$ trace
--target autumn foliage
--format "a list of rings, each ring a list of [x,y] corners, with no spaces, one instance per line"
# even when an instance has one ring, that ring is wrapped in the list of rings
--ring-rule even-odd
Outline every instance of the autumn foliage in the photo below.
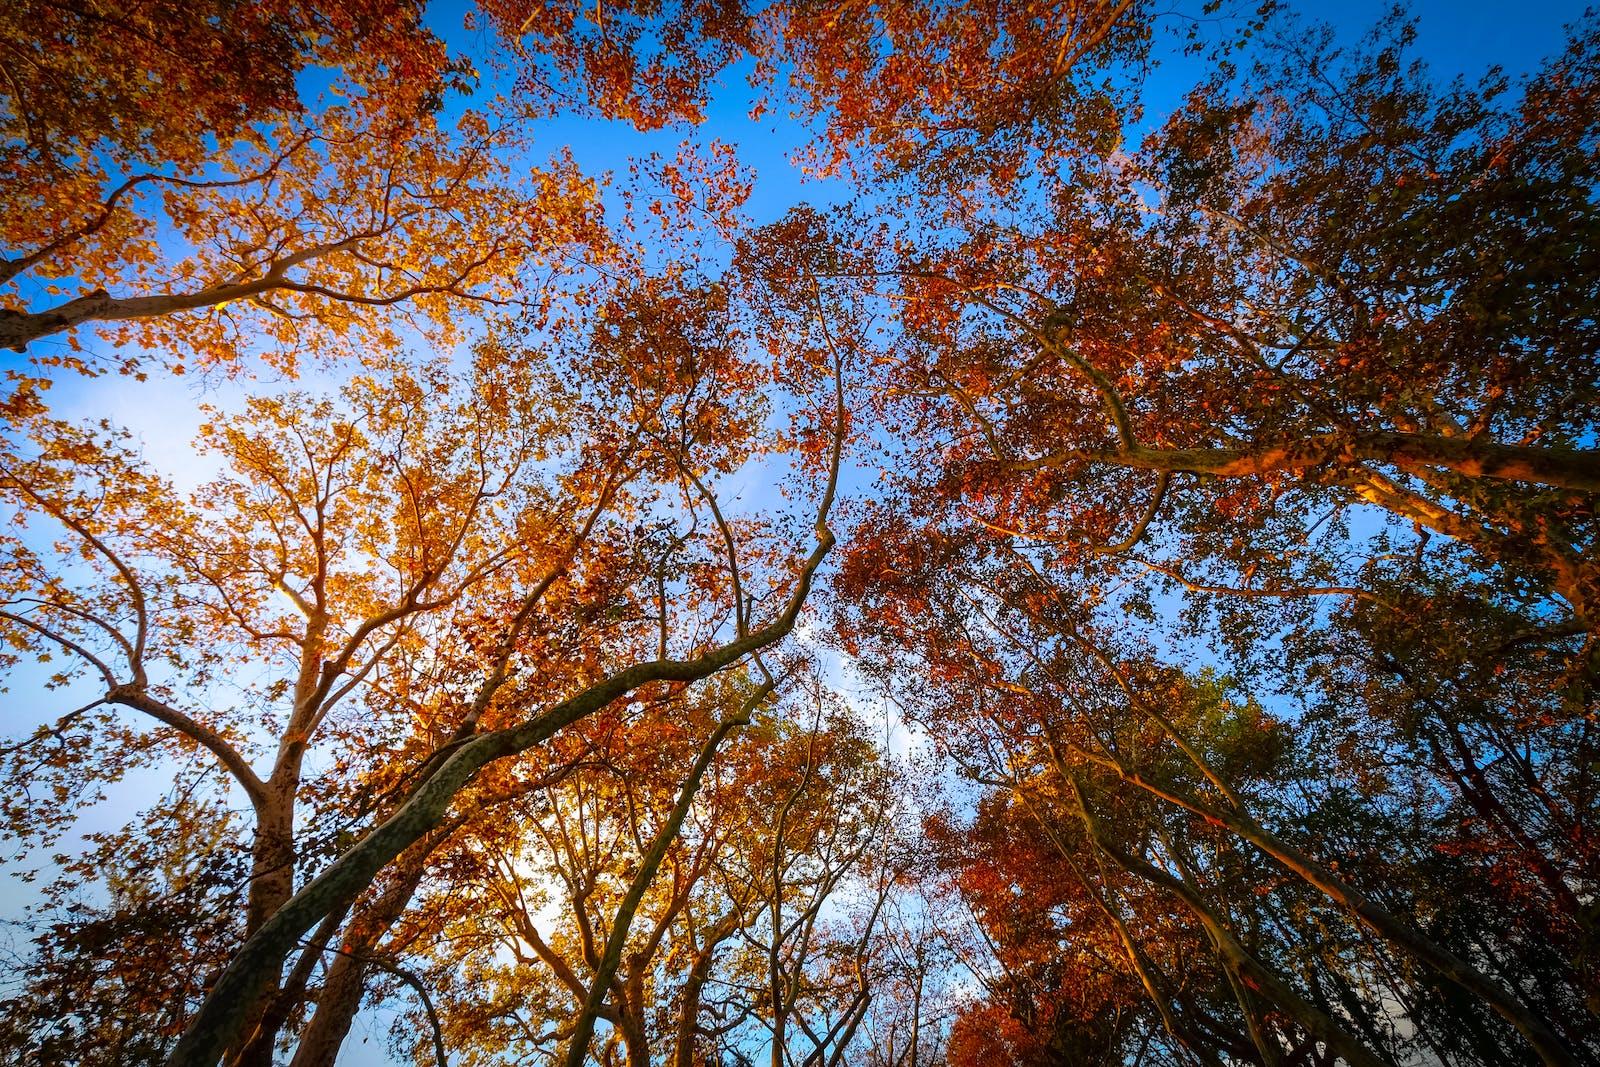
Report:
[[[20,3],[0,11],[0,412],[0,660],[11,675],[0,833],[22,896],[0,1019],[5,1062],[328,1067],[382,1007],[393,1055],[420,1063],[812,1066],[1582,1064],[1600,1059],[1600,750],[1596,750],[1600,500],[1600,23],[1585,17],[1535,72],[1444,79],[1404,11],[1359,34],[1270,4],[921,2],[487,0],[449,12],[409,3]],[[743,84],[758,120],[795,133],[796,203],[773,212],[719,102]],[[187,453],[151,449],[105,397],[173,398],[180,376],[204,396]],[[642,146],[624,174],[588,170],[573,129]]]

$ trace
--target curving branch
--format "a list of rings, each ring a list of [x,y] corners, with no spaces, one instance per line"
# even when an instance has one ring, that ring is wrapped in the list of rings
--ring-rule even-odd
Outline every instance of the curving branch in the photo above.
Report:
[[[1099,462],[1171,473],[1205,474],[1220,477],[1247,477],[1302,470],[1323,465],[1378,462],[1412,474],[1439,468],[1465,477],[1527,482],[1581,493],[1600,493],[1600,450],[1512,445],[1477,439],[1393,431],[1326,433],[1283,443],[1252,448],[1213,448],[1153,449],[1134,443],[1118,450],[1064,450],[1034,459],[1009,461],[1014,470],[1039,470],[1081,461]]]
[[[1114,544],[1088,546],[1093,553],[1101,555],[1114,555],[1128,552],[1138,545],[1159,513],[1171,484],[1171,472],[1160,471],[1149,503],[1134,527],[1124,539]]]
[[[22,311],[0,308],[0,346],[22,353],[30,343],[88,322],[138,321],[245,300],[254,301],[277,292],[296,292],[360,306],[387,307],[426,295],[445,294],[496,304],[505,302],[485,295],[468,293],[462,286],[472,274],[492,260],[499,248],[452,268],[451,277],[435,282],[421,282],[379,295],[336,289],[325,285],[291,279],[286,273],[295,267],[349,251],[386,233],[386,229],[359,232],[337,241],[312,245],[272,262],[259,276],[243,281],[212,285],[197,290],[118,297],[101,288],[42,311]]]
[[[270,160],[262,170],[232,179],[200,180],[150,173],[132,175],[110,192],[90,217],[34,249],[13,259],[0,261],[0,285],[5,284],[57,252],[105,227],[116,213],[120,201],[134,190],[145,185],[160,185],[190,189],[211,189],[234,188],[265,182],[273,178],[292,155],[316,138],[309,132],[302,132]]]
[[[119,683],[114,673],[106,663],[80,643],[47,627],[23,615],[0,609],[0,618],[23,627],[56,644],[67,651],[82,658],[98,672],[109,688],[115,689]]]
[[[98,536],[82,521],[66,514],[62,506],[47,497],[7,468],[4,472],[7,482],[25,495],[55,520],[82,539],[86,545],[110,564],[127,590],[136,616],[135,634],[129,655],[129,667],[138,683],[144,683],[143,657],[149,632],[149,613],[145,593],[132,568],[102,538]],[[125,638],[118,636],[119,643],[126,647],[129,643]],[[106,673],[98,661],[87,657]]]
[[[1112,423],[1122,450],[1133,451],[1140,448],[1132,427],[1132,421],[1120,392],[1108,376],[1092,363],[1067,346],[1062,344],[1054,334],[1037,326],[1026,317],[980,294],[970,287],[964,287],[963,292],[970,299],[1017,326],[1044,349],[1087,376],[1093,384]]]
[[[1396,611],[1396,605],[1366,589],[1350,586],[1303,586],[1269,589],[1261,589],[1204,584],[1189,579],[1174,567],[1135,557],[1134,561],[1150,571],[1161,574],[1192,592],[1262,599],[1287,599],[1318,596],[1346,596],[1371,602]]]
[[[122,705],[142,712],[184,735],[212,753],[242,787],[254,806],[258,809],[267,802],[266,786],[243,757],[220,733],[149,695],[140,684],[112,685],[105,698],[106,703]]]
[[[1384,1067],[1383,1062],[1327,1014],[1308,1002],[1251,954],[1194,888],[1185,881],[1129,852],[1112,839],[1090,807],[1082,784],[1075,774],[1068,781],[1079,817],[1089,838],[1100,851],[1128,871],[1171,892],[1180,899],[1201,924],[1227,968],[1234,970],[1341,1057],[1357,1067]]]
[[[354,952],[341,947],[323,947],[322,951],[347,957],[357,962],[378,968],[398,978],[416,992],[429,1022],[434,1054],[438,1067],[448,1067],[448,1057],[441,1023],[425,984],[414,972],[380,956]],[[314,942],[308,948],[317,948]]]

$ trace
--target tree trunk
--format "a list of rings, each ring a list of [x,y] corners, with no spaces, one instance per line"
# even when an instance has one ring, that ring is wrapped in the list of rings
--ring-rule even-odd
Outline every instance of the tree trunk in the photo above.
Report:
[[[293,896],[296,854],[294,837],[295,805],[298,775],[276,775],[264,785],[262,804],[257,807],[255,836],[252,848],[251,878],[247,898],[246,936],[252,936]],[[233,1067],[271,1067],[272,1049],[276,1036],[272,1010],[281,990],[281,973],[271,974],[251,999],[237,1045],[230,1049],[227,1060]]]
[[[410,902],[425,870],[425,861],[436,841],[421,842],[400,858],[397,880],[369,906],[358,911],[347,930],[340,950],[331,961],[317,999],[317,1008],[301,1037],[290,1067],[332,1067],[359,1009],[365,989],[364,980],[370,968],[367,960],[385,933],[397,922]]]
[[[693,1067],[702,990],[710,977],[717,947],[739,928],[739,913],[733,909],[708,932],[706,943],[697,954],[684,985],[677,1024],[672,1067]]]
[[[1234,807],[1218,809],[1155,784],[1111,758],[1095,760],[1112,769],[1125,781],[1227,829],[1273,859],[1359,919],[1365,926],[1411,957],[1483,1001],[1520,1032],[1548,1067],[1566,1067],[1576,1062],[1556,1033],[1510,990],[1385,909],[1317,862],[1252,819],[1231,789],[1221,788]],[[1221,785],[1217,773],[1155,709],[1144,709],[1208,778]]]
[[[1090,809],[1082,787],[1074,776],[1069,780],[1081,820],[1090,839],[1102,852],[1129,872],[1169,890],[1181,900],[1201,924],[1216,949],[1224,967],[1234,971],[1249,988],[1269,1000],[1317,1040],[1326,1044],[1354,1067],[1385,1067],[1384,1062],[1334,1020],[1307,1001],[1249,953],[1195,889],[1184,881],[1123,850],[1111,841]]]

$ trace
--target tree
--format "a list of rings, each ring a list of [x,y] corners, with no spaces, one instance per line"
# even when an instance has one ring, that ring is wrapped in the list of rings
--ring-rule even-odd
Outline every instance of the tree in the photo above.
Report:
[[[205,981],[225,963],[225,947],[240,936],[242,855],[230,846],[237,835],[232,814],[219,804],[198,799],[190,781],[140,816],[135,834],[100,834],[82,856],[67,864],[46,888],[48,922],[34,939],[31,965],[0,1010],[0,1057],[6,1062],[71,1062],[108,1065],[158,1063],[183,1028],[203,993]],[[104,877],[109,892],[103,905],[90,899],[82,887]]]
[[[1587,26],[1529,89],[1517,112],[1497,106],[1504,79],[1438,94],[1403,54],[1410,35],[1392,23],[1370,53],[1344,61],[1324,35],[1275,46],[1252,79],[1212,78],[1133,158],[1075,174],[1074,193],[1007,227],[976,217],[955,240],[885,264],[915,310],[895,349],[902,397],[944,397],[945,405],[908,405],[922,433],[959,432],[965,447],[944,476],[969,480],[993,526],[1035,538],[1131,552],[1162,513],[1188,534],[1183,560],[1224,559],[1241,571],[1270,564],[1210,535],[1209,511],[1251,524],[1293,523],[1285,507],[1379,508],[1560,598],[1551,610],[1583,626],[1593,580],[1585,563],[1598,461],[1584,443],[1593,378],[1586,274],[1548,257],[1542,232],[1551,225],[1576,249],[1592,242],[1591,156],[1594,28]],[[1088,503],[1087,482],[1103,486],[1116,507]],[[1503,269],[1484,270],[1488,244],[1492,243]],[[1141,211],[1142,188],[1156,189],[1160,201]]]
[[[1406,55],[1411,31],[1391,21],[1364,53],[1338,54],[1326,34],[1296,30],[1261,42],[1254,71],[1224,67],[1133,154],[1076,154],[1058,193],[1004,206],[980,202],[936,239],[893,233],[865,250],[876,285],[906,310],[884,350],[883,418],[915,443],[896,452],[892,494],[864,520],[844,586],[850,627],[918,717],[957,752],[975,743],[952,730],[989,722],[1006,744],[985,757],[1007,789],[1031,779],[999,756],[1039,761],[1030,730],[1064,746],[1065,770],[1045,763],[1063,819],[1079,821],[1080,843],[1180,899],[1226,962],[1258,982],[1276,982],[1187,874],[1123,836],[1150,799],[1171,804],[1261,850],[1383,941],[1407,980],[1477,998],[1515,1026],[1545,1062],[1567,1062],[1592,1040],[1582,1007],[1587,979],[1557,963],[1559,995],[1514,928],[1527,914],[1502,896],[1494,935],[1451,930],[1450,944],[1497,943],[1480,969],[1421,923],[1451,892],[1430,848],[1464,854],[1445,812],[1462,803],[1497,839],[1480,877],[1510,893],[1536,893],[1575,957],[1585,942],[1573,892],[1593,877],[1573,846],[1590,819],[1538,782],[1535,765],[1563,784],[1587,779],[1586,709],[1592,708],[1593,395],[1587,249],[1592,242],[1594,26],[1577,26],[1570,47],[1510,106],[1505,79],[1436,91]],[[1394,833],[1386,874],[1342,856],[1336,869],[1371,871],[1363,887],[1274,831],[1174,722],[1181,701],[1138,680],[1195,637],[1228,655],[1257,691],[1306,695],[1296,712],[1317,725],[1328,781],[1366,776],[1367,789],[1426,791],[1413,811],[1429,828]],[[1106,722],[1142,721],[1193,766],[1198,793],[1177,786],[1121,742],[1076,740],[1097,686],[1122,695]],[[1275,1007],[1315,1031],[1315,999],[1289,989]],[[1558,233],[1584,265],[1557,269],[1545,240],[1517,234]],[[1432,989],[1407,996],[1415,1019],[1432,1010]],[[917,688],[928,673],[960,691],[931,696]],[[1393,892],[1397,864],[1412,896]],[[1520,776],[1488,783],[1483,767]],[[1042,692],[1070,686],[1067,705]]]
[[[246,416],[207,428],[208,443],[226,457],[235,473],[203,488],[187,508],[114,439],[40,418],[35,454],[12,457],[5,485],[22,512],[58,525],[62,558],[37,555],[30,539],[12,538],[5,622],[18,649],[67,654],[105,685],[103,700],[39,735],[42,742],[69,731],[84,745],[126,743],[112,707],[134,710],[213,756],[256,812],[245,944],[258,943],[309,895],[297,877],[296,810],[306,805],[345,826],[331,848],[332,874],[311,879],[306,928],[281,935],[270,951],[282,958],[315,923],[348,908],[382,866],[427,835],[478,766],[535,745],[558,729],[651,682],[694,682],[772,643],[794,625],[810,577],[830,544],[824,524],[831,488],[822,495],[818,547],[789,580],[778,616],[758,626],[737,590],[757,591],[734,529],[719,513],[712,535],[696,532],[715,476],[745,461],[758,446],[759,370],[706,333],[671,334],[706,309],[693,289],[664,307],[652,287],[622,294],[598,313],[594,340],[540,367],[537,352],[504,338],[480,345],[475,375],[455,381],[441,369],[415,379],[399,366],[354,380],[339,403],[292,396],[254,402]],[[245,995],[211,994],[230,1016],[224,1043],[245,1040],[275,994],[278,965],[234,966]],[[269,663],[281,648],[281,667],[230,708],[203,707],[241,652]],[[319,743],[333,743],[342,774],[316,783],[303,778],[304,758]],[[655,345],[662,363],[609,361],[617,329],[627,345]],[[267,773],[256,772],[245,746],[265,726],[276,750]],[[654,513],[665,523],[651,536],[606,517]],[[393,849],[360,875],[339,880],[340,864]],[[830,415],[835,469],[843,408],[838,390]],[[355,828],[374,818],[383,829],[347,845]],[[74,584],[76,556],[101,580]],[[663,544],[686,578],[664,577]],[[556,694],[554,715],[535,714]],[[779,549],[774,574],[790,566]]]
[[[589,1007],[600,1026],[592,1056],[601,1062],[699,1064],[787,1031],[798,1061],[836,1062],[855,1037],[861,1012],[875,986],[882,898],[895,887],[879,867],[886,826],[882,813],[891,776],[857,723],[837,713],[799,729],[811,709],[786,711],[782,697],[757,710],[751,698],[765,698],[766,685],[737,680],[707,690],[705,704],[653,703],[566,734],[557,766],[508,804],[518,817],[496,820],[461,836],[454,878],[429,908],[434,973],[450,1045],[480,1063],[508,1056],[572,1062],[588,1052],[582,1016]],[[775,692],[805,692],[788,671]],[[648,862],[662,841],[668,842],[653,873]],[[681,810],[685,819],[674,833],[670,819]],[[608,968],[608,945],[622,948]],[[827,912],[849,908],[848,921]],[[718,736],[717,723],[736,725]]]
[[[383,1],[370,4],[313,6],[142,5],[124,15],[48,4],[13,5],[0,29],[9,45],[5,142],[11,170],[0,205],[0,238],[5,250],[0,342],[41,363],[94,370],[108,361],[86,347],[80,327],[95,327],[119,351],[112,363],[131,371],[156,353],[177,371],[256,356],[290,367],[298,356],[398,344],[397,330],[408,323],[447,345],[460,339],[456,318],[475,305],[549,305],[526,272],[575,263],[604,240],[594,215],[596,188],[560,157],[539,168],[518,157],[527,145],[516,123],[490,105],[442,115],[443,96],[470,84],[470,66],[449,57],[410,3]],[[330,68],[331,86],[314,105],[302,101],[295,76],[318,66]],[[187,29],[190,48],[169,48]],[[10,402],[25,404],[36,383]],[[68,349],[48,341],[65,333]]]

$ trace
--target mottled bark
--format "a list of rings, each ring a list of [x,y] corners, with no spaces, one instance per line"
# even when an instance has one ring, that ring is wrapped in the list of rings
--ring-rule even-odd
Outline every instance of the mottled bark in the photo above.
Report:
[[[317,995],[316,1010],[300,1038],[290,1067],[332,1067],[359,1009],[369,968],[367,960],[380,940],[406,910],[425,871],[425,860],[434,842],[423,841],[402,856],[393,883],[367,907],[358,910],[347,929],[339,951],[328,964],[326,976]]]
[[[1564,1067],[1575,1062],[1551,1027],[1532,1013],[1518,997],[1471,964],[1377,904],[1360,891],[1252,819],[1229,790],[1232,809],[1214,807],[1153,782],[1116,761],[1100,757],[1094,761],[1115,771],[1121,779],[1226,829],[1256,847],[1356,917],[1363,924],[1403,952],[1486,1003],[1520,1032],[1546,1065]],[[1215,779],[1216,773],[1186,744],[1185,750],[1207,776]]]
[[[740,927],[740,915],[736,908],[724,916],[708,933],[704,944],[696,955],[681,992],[672,1061],[673,1067],[694,1067],[694,1061],[702,992],[710,976],[717,948]]]
[[[245,1024],[249,1003],[280,969],[282,960],[304,934],[327,913],[362,892],[382,868],[441,823],[458,793],[490,762],[533,748],[564,728],[646,684],[665,681],[690,682],[703,679],[782,639],[793,630],[817,568],[835,542],[830,530],[819,524],[819,543],[802,570],[788,607],[773,623],[691,661],[654,661],[629,667],[518,726],[480,735],[457,748],[388,820],[372,830],[291,899],[242,946],[199,1010],[168,1061],[174,1067],[211,1067]]]
[[[262,803],[257,806],[255,836],[252,848],[251,877],[247,898],[246,937],[255,934],[293,895],[295,862],[294,819],[295,792],[299,781],[276,777],[266,783]],[[245,1013],[246,1025],[239,1030],[243,1043],[232,1050],[229,1061],[234,1067],[270,1067],[276,1027],[269,1024],[280,991],[281,962],[249,1001]]]
[[[567,1067],[579,1067],[587,1057],[595,1021],[618,969],[634,916],[668,849],[677,836],[691,804],[722,742],[733,729],[748,724],[753,710],[774,690],[775,684],[769,679],[744,702],[739,712],[718,726],[704,745],[680,790],[676,803],[642,860],[641,865],[619,907],[585,1002],[576,1020],[565,1060]],[[631,1067],[648,1067],[649,1057],[641,1027],[631,1026],[624,1033]],[[636,1012],[628,1012],[628,1016],[638,1017]]]

